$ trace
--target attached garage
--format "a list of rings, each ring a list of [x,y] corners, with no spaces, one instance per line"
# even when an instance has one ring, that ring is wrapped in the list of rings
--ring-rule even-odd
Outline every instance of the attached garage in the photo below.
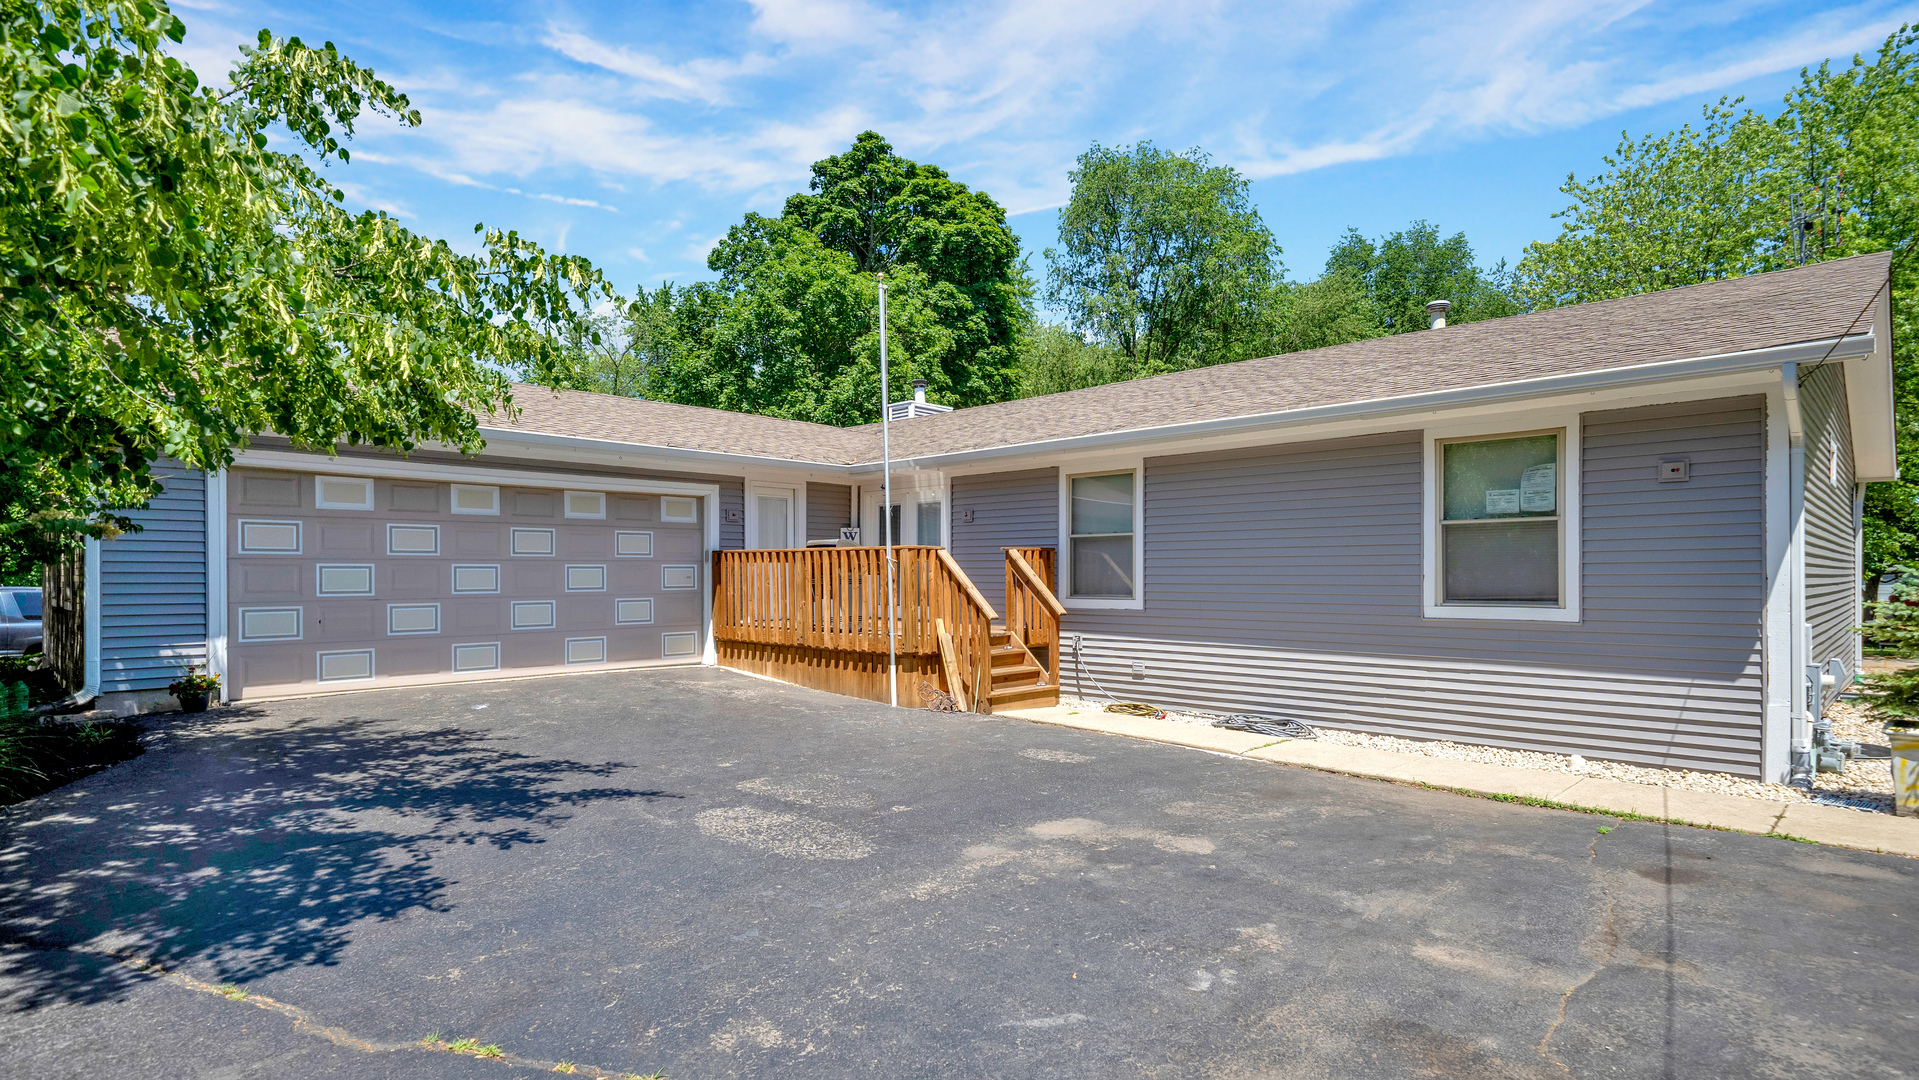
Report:
[[[439,470],[439,475],[350,475],[336,459],[340,474],[238,467],[225,473],[225,596],[228,698],[244,699],[363,687],[416,685],[602,668],[698,663],[706,650],[708,527],[715,495],[695,485],[662,485],[611,477],[547,477]]]

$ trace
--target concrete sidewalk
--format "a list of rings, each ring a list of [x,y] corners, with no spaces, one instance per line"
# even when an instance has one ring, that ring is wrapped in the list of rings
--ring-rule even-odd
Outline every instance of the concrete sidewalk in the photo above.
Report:
[[[1776,803],[1743,797],[1637,784],[1605,778],[1462,761],[1309,740],[1275,740],[1270,736],[1065,706],[997,713],[1023,720],[1154,741],[1362,777],[1396,781],[1489,796],[1543,800],[1566,808],[1641,816],[1690,825],[1731,830],[1919,858],[1919,820],[1805,803]]]

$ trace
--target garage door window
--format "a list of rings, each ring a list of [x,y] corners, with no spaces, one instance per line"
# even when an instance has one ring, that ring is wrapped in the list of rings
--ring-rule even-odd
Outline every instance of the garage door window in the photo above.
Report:
[[[240,553],[245,554],[300,554],[302,550],[302,531],[300,522],[244,520],[239,523]]]
[[[372,596],[374,592],[374,567],[369,564],[353,565],[320,565],[316,572],[316,594],[322,596]]]
[[[640,625],[649,624],[653,621],[652,602],[651,598],[631,598],[615,600],[615,623],[622,625]]]
[[[315,482],[316,508],[327,509],[373,510],[373,483],[370,479],[318,476]]]
[[[628,532],[624,531],[616,533],[616,557],[651,557],[653,553],[653,533],[645,531]]]
[[[566,491],[564,516],[568,518],[604,519],[606,515],[605,494],[600,492]]]
[[[556,624],[556,604],[551,601],[512,602],[511,609],[511,627],[516,630],[537,629],[552,629]]]
[[[387,528],[388,553],[392,555],[437,555],[439,551],[439,531],[437,526],[412,524],[389,524]]]
[[[566,639],[565,658],[567,664],[604,663],[607,657],[607,639],[603,637]]]
[[[599,592],[606,590],[606,567],[602,565],[568,565],[565,571],[566,592]]]
[[[698,503],[696,499],[685,497],[669,497],[661,498],[661,521],[673,523],[696,523],[698,519]]]
[[[497,594],[500,590],[500,567],[496,565],[457,565],[452,568],[452,588],[455,593],[466,594]]]
[[[242,642],[299,640],[302,635],[302,607],[285,607],[281,608],[242,608],[239,612],[240,638]]]
[[[556,532],[552,529],[515,528],[511,530],[510,545],[511,554],[515,556],[552,556],[556,550]]]
[[[456,484],[451,486],[451,513],[458,515],[498,515],[500,511],[500,491],[498,487]]]
[[[438,633],[440,628],[440,606],[436,604],[394,604],[388,606],[388,633],[394,635]]]
[[[317,654],[318,680],[323,683],[361,681],[371,680],[375,675],[374,652],[370,650],[323,652]]]
[[[457,672],[470,672],[498,670],[500,666],[501,647],[499,642],[459,644],[453,646],[453,670]]]

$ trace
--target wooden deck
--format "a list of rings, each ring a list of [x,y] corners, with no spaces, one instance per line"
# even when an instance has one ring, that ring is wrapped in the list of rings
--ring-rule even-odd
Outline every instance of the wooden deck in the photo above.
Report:
[[[722,665],[821,690],[877,701],[890,701],[894,690],[888,667],[887,575],[883,548],[860,547],[722,551],[713,553],[714,623],[718,661]],[[1059,685],[1050,659],[1057,651],[1059,602],[1051,594],[1052,549],[1025,549],[1008,555],[1010,625],[998,625],[999,615],[943,547],[895,546],[893,629],[897,656],[897,701],[904,707],[924,707],[933,690],[948,697],[964,711],[990,712],[995,703],[1027,706],[1056,703]]]

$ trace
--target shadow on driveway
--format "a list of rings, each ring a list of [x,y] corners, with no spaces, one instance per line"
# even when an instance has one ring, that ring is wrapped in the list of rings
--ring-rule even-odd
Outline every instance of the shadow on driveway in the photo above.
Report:
[[[208,964],[219,981],[242,982],[296,966],[332,965],[361,920],[398,920],[416,912],[444,912],[449,881],[432,867],[434,852],[456,845],[505,849],[542,843],[579,806],[604,800],[675,800],[674,793],[606,785],[626,764],[541,757],[512,749],[490,734],[448,727],[396,731],[395,721],[374,718],[267,720],[265,710],[235,707],[188,719],[165,718],[162,738],[191,753],[166,754],[163,769],[191,766],[191,775],[142,767],[156,756],[90,778],[74,787],[11,809],[0,822],[9,842],[0,855],[0,934],[14,946],[3,1009],[114,1001],[144,976],[123,965],[97,963],[85,953],[135,957],[171,968]],[[84,816],[65,812],[85,798]]]

